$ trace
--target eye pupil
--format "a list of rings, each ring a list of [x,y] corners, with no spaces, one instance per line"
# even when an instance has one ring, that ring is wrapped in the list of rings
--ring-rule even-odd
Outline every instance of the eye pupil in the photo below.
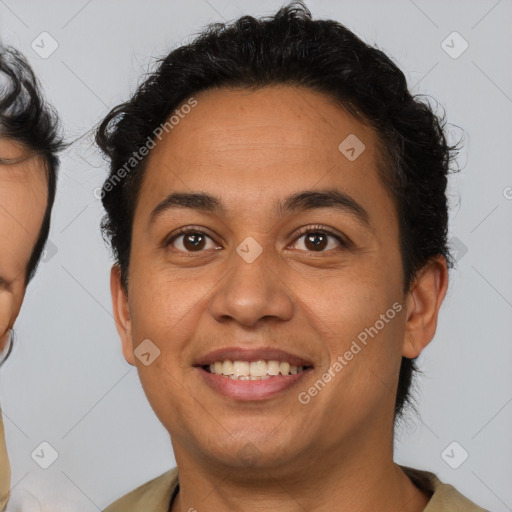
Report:
[[[188,233],[184,238],[184,245],[187,249],[202,249],[204,245],[205,241],[205,240],[202,234],[198,233]]]
[[[307,242],[308,243],[312,243],[313,248],[317,249],[319,248],[323,249],[325,247],[326,241],[327,238],[325,234],[321,233],[309,233],[306,238]],[[319,238],[321,238],[324,240],[319,241]],[[313,239],[317,239],[314,243]]]

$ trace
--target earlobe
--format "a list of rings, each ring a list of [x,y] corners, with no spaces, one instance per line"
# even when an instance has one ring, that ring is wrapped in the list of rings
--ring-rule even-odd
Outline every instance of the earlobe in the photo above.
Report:
[[[406,324],[402,355],[408,358],[416,358],[434,337],[436,330],[439,310],[446,294],[448,283],[448,272],[445,257],[438,256],[427,263],[419,272],[408,294],[406,302]]]
[[[135,366],[135,360],[133,351],[132,334],[132,328],[128,302],[127,292],[122,283],[120,267],[114,264],[111,270],[110,284],[113,310],[117,330],[121,339],[122,349],[125,360],[130,364]]]

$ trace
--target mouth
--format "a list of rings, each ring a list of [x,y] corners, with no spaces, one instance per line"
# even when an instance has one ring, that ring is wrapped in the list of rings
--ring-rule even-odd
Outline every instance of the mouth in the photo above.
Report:
[[[246,349],[231,349],[212,352],[201,359],[196,366],[207,385],[214,390],[227,397],[244,401],[268,399],[291,388],[308,373],[314,369],[312,363],[300,357],[277,349],[250,350]]]

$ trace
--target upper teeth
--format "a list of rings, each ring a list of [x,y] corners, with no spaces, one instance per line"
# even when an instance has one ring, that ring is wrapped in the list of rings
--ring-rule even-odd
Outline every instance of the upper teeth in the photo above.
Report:
[[[293,375],[299,372],[303,371],[304,367],[291,365],[287,362],[280,362],[276,360],[267,361],[263,360],[254,361],[250,362],[246,361],[233,361],[228,359],[223,361],[216,361],[209,365],[210,372],[214,374],[228,376],[233,379],[248,380],[256,380],[269,378],[280,374],[285,375]]]

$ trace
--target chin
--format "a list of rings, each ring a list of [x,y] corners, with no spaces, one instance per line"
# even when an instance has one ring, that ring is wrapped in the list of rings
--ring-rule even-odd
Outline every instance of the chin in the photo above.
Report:
[[[215,446],[211,443],[203,447],[205,456],[215,463],[234,469],[251,469],[268,470],[288,465],[294,461],[304,449],[291,440],[282,438],[279,439],[274,436],[270,435],[271,430],[262,433],[243,436],[231,437],[226,439],[220,443],[215,443]]]

